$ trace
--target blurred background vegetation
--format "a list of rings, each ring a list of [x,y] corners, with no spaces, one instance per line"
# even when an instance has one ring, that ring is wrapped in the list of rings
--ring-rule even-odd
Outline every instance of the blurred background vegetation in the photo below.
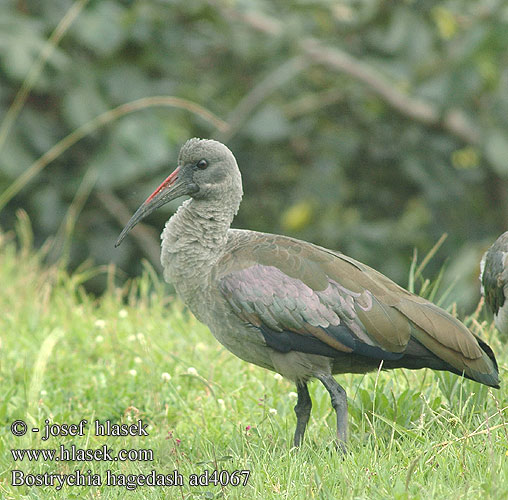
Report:
[[[158,265],[158,236],[168,216],[180,200],[149,218],[149,227],[128,238],[118,250],[112,246],[123,225],[136,208],[174,168],[179,147],[191,136],[212,137],[227,143],[236,156],[243,173],[245,197],[234,227],[287,234],[340,250],[376,268],[405,286],[414,247],[423,256],[445,232],[449,236],[432,261],[430,276],[446,263],[445,285],[457,280],[454,297],[462,308],[473,308],[478,299],[480,254],[508,227],[508,2],[500,0],[395,1],[377,0],[298,0],[293,2],[260,0],[2,0],[0,10],[0,196],[45,153],[66,136],[100,114],[125,103],[148,96],[174,96],[197,103],[224,121],[218,122],[180,107],[154,106],[120,117],[86,135],[30,178],[14,196],[2,197],[0,223],[5,231],[13,227],[18,209],[24,208],[32,221],[37,245],[51,241],[50,260],[66,252],[71,269],[90,258],[94,264],[116,263],[126,276],[139,273],[141,256]],[[25,79],[36,66],[44,47],[53,49],[33,83],[18,116],[9,124],[6,115]],[[102,283],[99,276],[88,284],[95,291],[100,291]],[[63,28],[60,23],[74,8],[74,16]]]

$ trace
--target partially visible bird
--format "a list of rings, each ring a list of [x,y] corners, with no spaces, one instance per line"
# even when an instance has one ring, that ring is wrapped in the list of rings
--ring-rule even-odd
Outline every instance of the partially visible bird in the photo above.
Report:
[[[208,326],[215,337],[233,353],[244,360],[277,372],[296,383],[298,398],[295,412],[297,418],[294,446],[300,445],[309,419],[312,405],[307,384],[312,377],[320,380],[328,391],[336,414],[337,443],[343,450],[347,435],[347,395],[331,374],[348,373],[364,373],[379,368],[429,368],[449,371],[492,387],[499,387],[497,362],[490,347],[450,314],[428,301],[405,290],[377,271],[341,253],[289,237],[229,228],[239,208],[243,193],[240,172],[232,152],[220,142],[193,138],[186,142],[179,154],[177,167],[139,208],[119,236],[116,247],[137,223],[165,203],[184,195],[190,196],[167,222],[162,234],[161,260],[166,281],[173,283],[178,294],[197,318]]]
[[[480,266],[481,270],[480,274],[481,288],[481,292],[485,299],[486,303],[494,315],[495,324],[499,332],[508,333],[508,301],[506,300],[508,296],[508,231],[501,235],[487,251],[483,256]]]

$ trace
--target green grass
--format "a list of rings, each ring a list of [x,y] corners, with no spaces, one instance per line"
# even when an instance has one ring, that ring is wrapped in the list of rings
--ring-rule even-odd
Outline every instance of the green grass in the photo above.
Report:
[[[350,499],[441,499],[508,498],[508,395],[505,382],[499,392],[446,373],[434,373],[429,370],[386,372],[339,377],[349,396],[350,439],[348,456],[342,457],[333,449],[334,417],[326,391],[320,384],[312,383],[313,413],[301,451],[290,448],[295,424],[293,386],[272,373],[243,362],[222,348],[203,325],[198,323],[147,266],[143,276],[121,289],[114,287],[114,269],[108,269],[110,287],[100,300],[86,294],[82,284],[99,269],[83,268],[68,276],[59,266],[42,266],[43,253],[31,251],[29,231],[22,226],[18,250],[12,237],[3,235],[0,245],[0,379],[4,396],[0,402],[1,435],[0,492],[1,499],[142,498]],[[117,474],[172,473],[176,468],[187,482],[190,475],[209,470],[250,470],[247,486],[140,487],[132,492],[122,487],[36,487],[11,487],[11,469],[35,474],[91,471],[105,478],[108,469]],[[82,419],[129,423],[140,419],[149,424],[147,437],[96,437],[89,423],[84,436],[51,438],[44,442],[39,433],[16,437],[9,432],[12,421],[22,419],[30,427],[43,427],[47,418],[53,423],[79,423]],[[80,448],[145,449],[153,449],[154,461],[90,462],[13,461],[11,448],[58,448],[60,444]],[[491,325],[484,321],[482,334],[498,355],[503,380],[507,361],[506,348]]]

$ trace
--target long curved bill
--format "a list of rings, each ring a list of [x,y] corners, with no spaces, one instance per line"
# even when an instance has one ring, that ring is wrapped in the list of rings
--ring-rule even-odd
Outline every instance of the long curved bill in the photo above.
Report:
[[[139,222],[154,211],[175,198],[188,194],[188,190],[184,181],[179,178],[180,167],[177,167],[161,184],[145,201],[138,209],[131,218],[120,234],[114,246],[118,247],[131,229]]]

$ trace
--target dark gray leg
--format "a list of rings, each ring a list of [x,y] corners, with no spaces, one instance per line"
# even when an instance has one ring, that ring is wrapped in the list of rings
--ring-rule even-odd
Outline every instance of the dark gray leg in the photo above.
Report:
[[[299,447],[302,441],[308,421],[309,420],[312,406],[312,402],[308,390],[306,383],[298,383],[297,388],[298,400],[294,410],[296,414],[297,420],[296,428],[294,438],[294,446]]]
[[[317,377],[323,384],[329,393],[331,398],[331,403],[336,413],[337,419],[337,446],[344,452],[346,451],[345,444],[347,440],[348,419],[347,404],[347,395],[345,391],[337,382],[332,375],[321,375]]]

